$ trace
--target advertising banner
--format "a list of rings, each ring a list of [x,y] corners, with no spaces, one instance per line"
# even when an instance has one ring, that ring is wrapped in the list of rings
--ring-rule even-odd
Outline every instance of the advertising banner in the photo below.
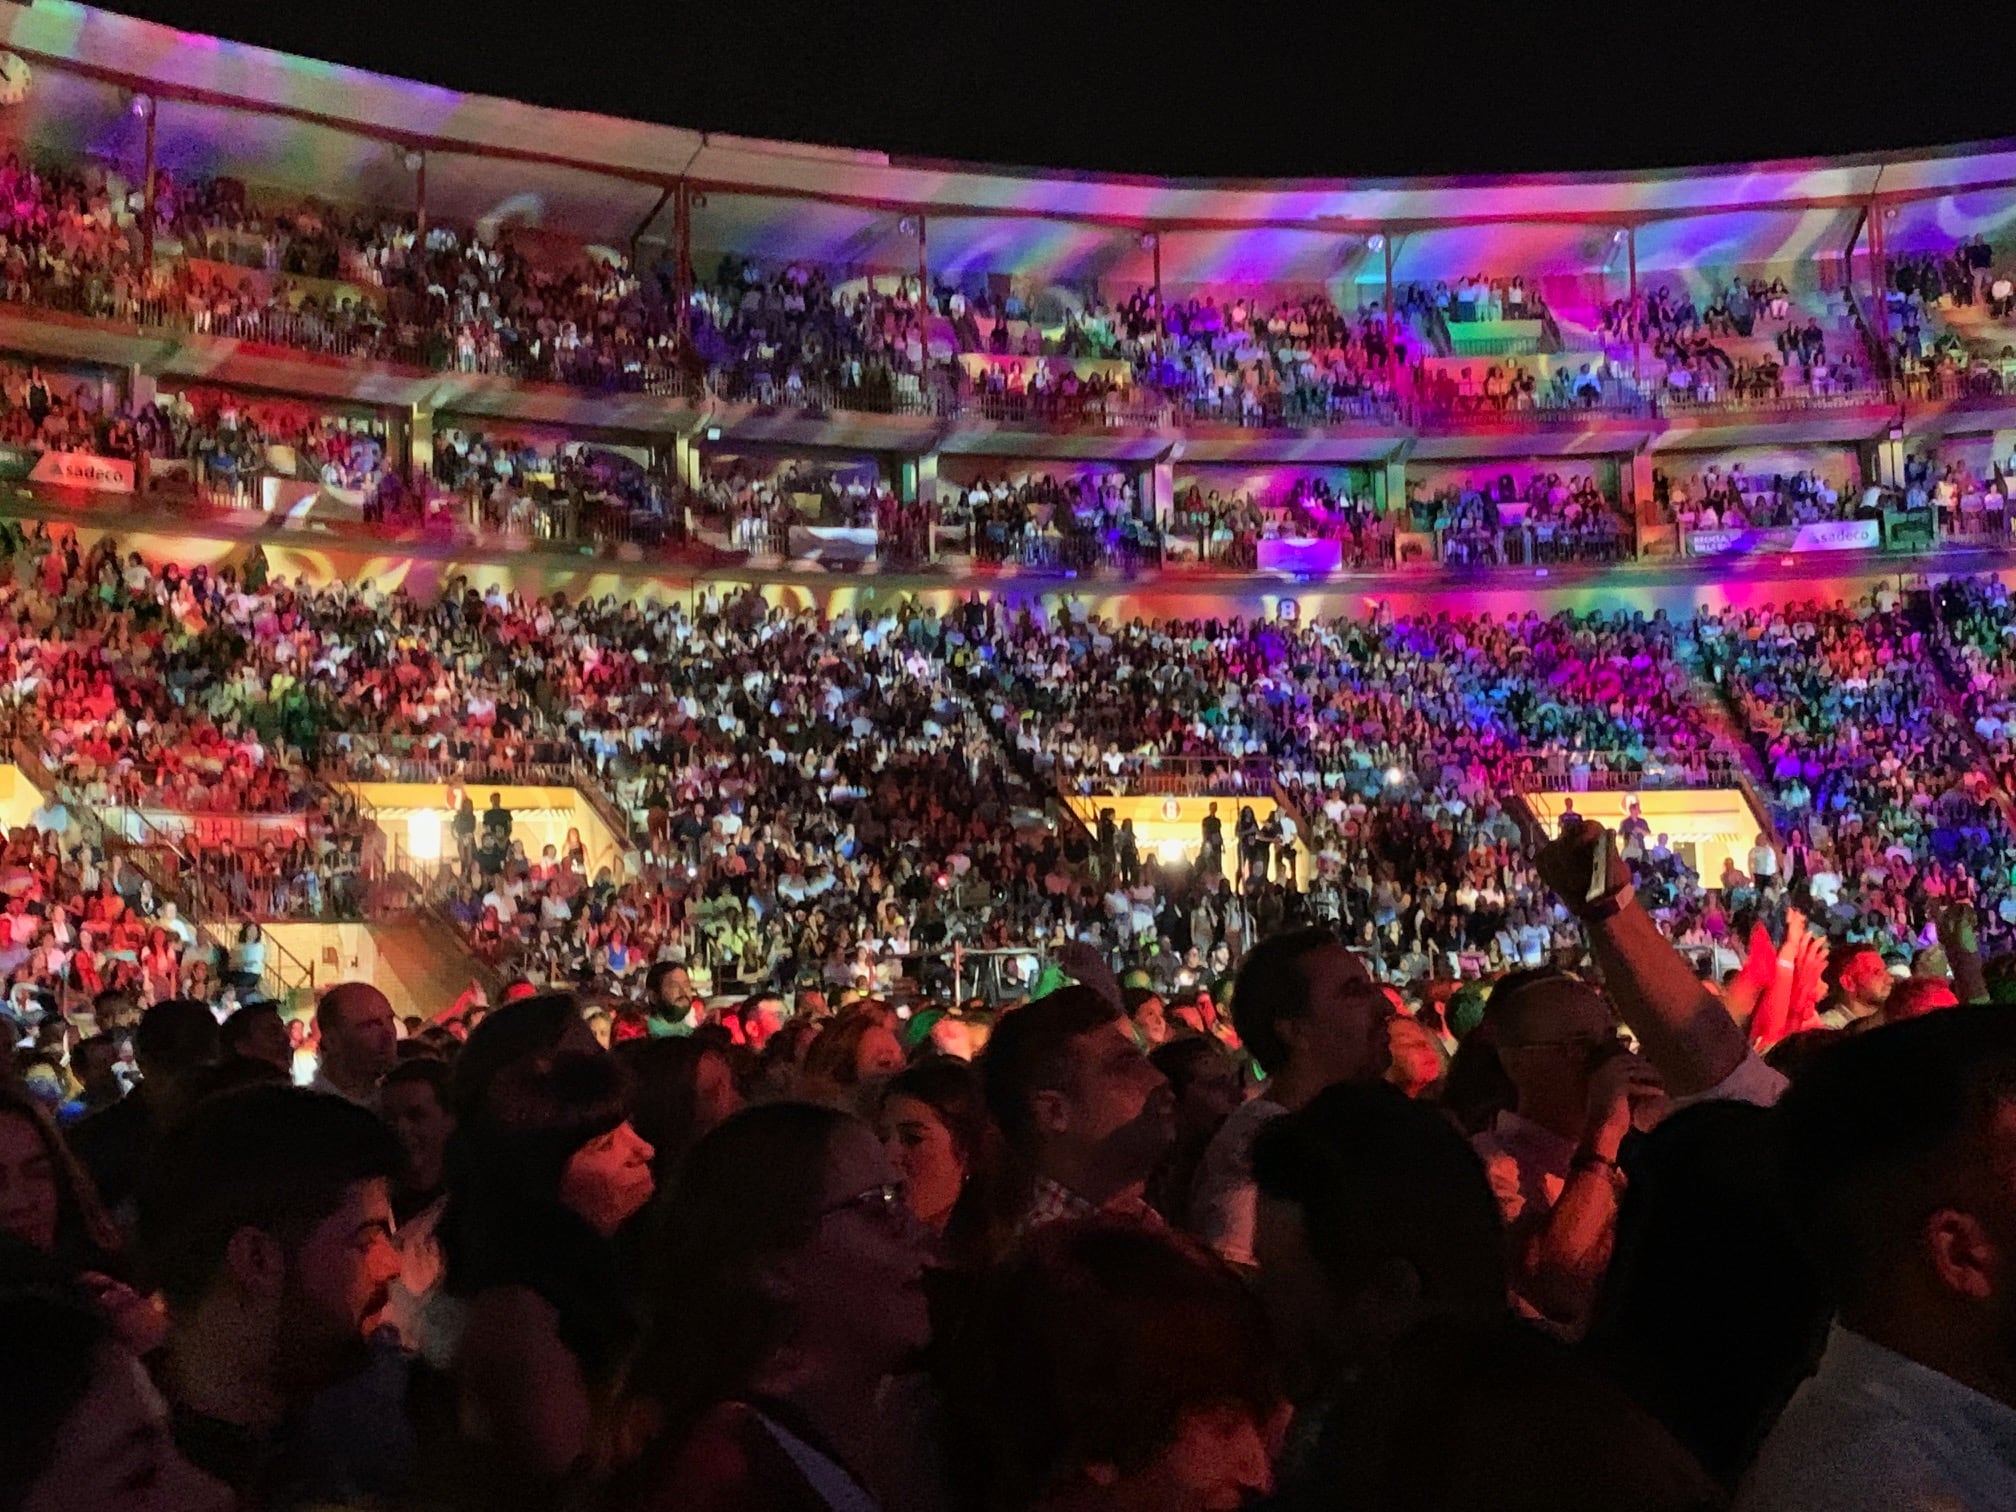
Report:
[[[36,463],[29,477],[34,482],[106,492],[131,494],[134,490],[134,465],[128,461],[69,452],[46,452]]]
[[[825,565],[860,565],[875,560],[878,536],[874,527],[855,527],[793,526],[788,533],[791,559],[813,561]]]
[[[1298,574],[1327,575],[1342,571],[1342,540],[1334,538],[1308,538],[1288,537],[1262,540],[1257,543],[1257,566],[1260,571]]]
[[[1395,540],[1396,559],[1400,565],[1426,565],[1434,563],[1437,558],[1436,538],[1432,532],[1401,531],[1396,533]]]
[[[1687,535],[1687,551],[1690,556],[1836,550],[1874,549],[1882,545],[1882,526],[1876,519],[1818,522],[1794,527],[1739,527],[1716,530],[1695,530]]]

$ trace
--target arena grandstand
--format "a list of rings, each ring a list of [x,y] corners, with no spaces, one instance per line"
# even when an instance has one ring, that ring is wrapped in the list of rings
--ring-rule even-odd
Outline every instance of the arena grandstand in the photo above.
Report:
[[[1233,183],[1005,169],[687,131],[427,87],[71,4],[0,5],[0,955],[14,1074],[0,1078],[0,1357],[12,1381],[69,1380],[0,1437],[0,1507],[1099,1509],[1288,1506],[2003,1507],[2016,1504],[2009,1347],[2008,1189],[1939,1173],[2016,1157],[1948,1107],[2006,1106],[2016,946],[2016,144],[1634,173]],[[173,1413],[124,1382],[173,1498],[90,1489],[83,1424],[130,1352],[152,1368]],[[358,1261],[311,1274],[294,1251],[340,1216]],[[1923,1257],[1899,1216],[1914,1182],[1945,1202]],[[305,1309],[242,1239],[276,1244]]]

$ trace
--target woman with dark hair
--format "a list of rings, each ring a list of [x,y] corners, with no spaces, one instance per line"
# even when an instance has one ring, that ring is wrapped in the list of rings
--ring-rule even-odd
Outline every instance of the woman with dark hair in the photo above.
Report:
[[[489,1082],[479,1117],[459,1125],[450,1150],[450,1196],[439,1227],[446,1266],[443,1303],[452,1311],[438,1334],[452,1345],[459,1431],[468,1452],[456,1492],[464,1505],[492,1508],[542,1505],[586,1452],[593,1404],[615,1378],[620,1353],[635,1329],[632,1294],[613,1240],[652,1197],[651,1150],[627,1120],[626,1089],[618,1065],[606,1054],[565,1051],[520,1058]]]
[[[902,1181],[906,1204],[927,1237],[938,1265],[957,1270],[978,1270],[987,1265],[998,1248],[992,1203],[998,1193],[992,1174],[998,1163],[997,1140],[976,1072],[968,1062],[933,1056],[895,1075],[881,1089],[877,1125],[890,1160]]]
[[[853,1007],[828,1023],[807,1050],[803,1068],[803,1095],[850,1109],[865,1087],[870,1088],[903,1068],[906,1058],[886,1011],[868,1004]]]
[[[1037,1232],[992,1278],[953,1372],[953,1427],[977,1507],[1007,1512],[1108,1512],[1239,1507],[1272,1489],[1271,1454],[1287,1419],[1264,1315],[1236,1274],[1191,1239],[1137,1225],[1092,1221],[1056,1223]]]
[[[81,1299],[0,1276],[0,1379],[34,1386],[12,1394],[7,1412],[0,1414],[0,1512],[230,1512],[231,1491],[197,1471],[177,1450],[165,1406],[136,1356],[99,1312]]]
[[[615,1047],[614,1056],[628,1074],[630,1122],[655,1152],[652,1168],[662,1189],[688,1150],[702,1137],[742,1107],[743,1101],[728,1055],[712,1041],[690,1035],[626,1041]]]
[[[16,1082],[0,1080],[0,1231],[53,1261],[73,1278],[90,1272],[104,1277],[119,1271],[119,1234],[101,1205],[88,1175],[73,1156],[44,1106]]]
[[[655,1269],[659,1309],[632,1369],[628,1424],[644,1450],[617,1476],[607,1506],[652,1512],[828,1512],[834,1508],[875,1509],[877,1391],[929,1341],[921,1244],[894,1172],[875,1134],[848,1114],[806,1103],[777,1103],[746,1109],[703,1138],[688,1156],[667,1204],[667,1227]]]
[[[456,1059],[452,1110],[459,1120],[473,1127],[484,1115],[491,1085],[503,1070],[527,1058],[564,1050],[592,1053],[598,1048],[574,998],[564,993],[547,993],[510,1001],[485,1016],[472,1030]]]
[[[49,1266],[49,1272],[93,1298],[119,1332],[125,1345],[141,1355],[160,1344],[167,1323],[159,1304],[138,1294],[123,1281],[122,1238],[102,1206],[90,1177],[73,1155],[44,1107],[19,1085],[0,1081],[0,1240],[16,1243]]]

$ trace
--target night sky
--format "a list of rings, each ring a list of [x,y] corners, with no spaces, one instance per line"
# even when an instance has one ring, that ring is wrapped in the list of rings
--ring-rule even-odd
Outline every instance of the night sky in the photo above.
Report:
[[[461,89],[708,130],[880,149],[897,155],[1186,176],[1350,176],[1649,167],[1872,151],[2016,136],[2016,28],[1989,8],[1880,7],[1752,5],[1721,13],[1690,0],[1448,7],[1402,0],[1383,9],[1343,0],[1307,0],[1300,7],[1086,4],[1059,7],[992,0],[870,5],[792,0],[490,8],[462,0],[121,0],[109,8],[218,35]]]

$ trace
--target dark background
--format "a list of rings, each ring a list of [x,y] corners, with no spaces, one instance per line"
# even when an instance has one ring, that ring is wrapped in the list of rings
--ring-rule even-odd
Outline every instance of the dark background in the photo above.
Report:
[[[1478,8],[1393,0],[1379,7],[1313,1],[1279,9],[1247,0],[1141,6],[1089,0],[1067,7],[984,0],[859,5],[844,1],[618,5],[599,0],[509,8],[440,0],[110,0],[126,14],[454,88],[707,130],[885,150],[895,155],[1184,176],[1355,176],[1652,167],[1875,151],[2016,136],[2016,18],[1998,6],[1795,5],[1764,2],[1720,12],[1689,0],[1590,6],[1526,2]]]

